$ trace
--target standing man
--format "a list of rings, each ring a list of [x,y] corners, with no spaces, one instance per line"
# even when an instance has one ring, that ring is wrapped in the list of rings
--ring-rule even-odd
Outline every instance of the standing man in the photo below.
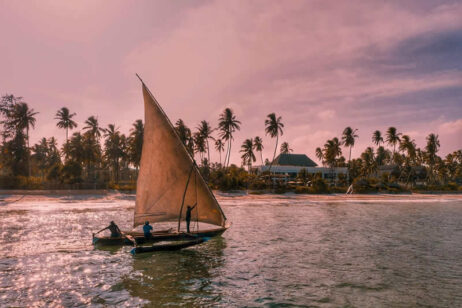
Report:
[[[186,214],[186,219],[187,233],[190,233],[190,228],[191,214],[192,210],[197,206],[197,203],[195,203],[192,207],[188,205],[187,207]]]

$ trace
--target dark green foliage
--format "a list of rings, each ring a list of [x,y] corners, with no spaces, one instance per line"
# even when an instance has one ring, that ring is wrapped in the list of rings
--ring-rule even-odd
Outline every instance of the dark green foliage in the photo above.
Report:
[[[62,169],[61,174],[61,181],[66,184],[74,184],[82,182],[82,168],[81,164],[76,161],[74,161],[70,160],[65,163]]]

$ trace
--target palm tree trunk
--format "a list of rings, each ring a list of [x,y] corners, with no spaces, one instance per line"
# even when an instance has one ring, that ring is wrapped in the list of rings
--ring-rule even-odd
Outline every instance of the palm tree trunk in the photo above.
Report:
[[[221,150],[219,150],[220,164],[221,167],[222,158],[221,160]]]
[[[271,170],[275,157],[276,151],[277,151],[278,139],[278,133],[276,136],[276,142],[275,149],[273,154],[273,158],[270,164],[269,171],[270,175],[269,173],[271,185],[274,183],[272,183]]]
[[[229,148],[228,159],[227,164],[227,168],[229,166],[230,162],[231,149],[231,145],[232,145],[231,139],[230,138]]]
[[[229,164],[230,157],[231,151],[231,138],[227,141],[229,142],[228,146],[227,161],[225,158],[225,167],[227,168]]]
[[[262,167],[264,163],[263,162],[262,151],[260,151],[261,157]]]
[[[208,164],[210,164],[210,156],[209,145],[209,141],[207,138],[207,145],[208,159]]]
[[[26,129],[27,135],[27,150],[28,166],[28,177],[32,176],[31,175],[30,157],[30,152],[29,135],[29,128],[28,124]]]
[[[349,160],[348,160],[350,164],[351,160],[351,156],[352,146],[350,146],[349,156]]]

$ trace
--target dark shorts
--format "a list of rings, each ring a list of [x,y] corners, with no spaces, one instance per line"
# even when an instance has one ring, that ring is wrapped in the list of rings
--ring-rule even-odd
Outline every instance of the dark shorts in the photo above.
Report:
[[[144,233],[144,237],[147,238],[151,238],[152,236],[152,234],[150,233]]]

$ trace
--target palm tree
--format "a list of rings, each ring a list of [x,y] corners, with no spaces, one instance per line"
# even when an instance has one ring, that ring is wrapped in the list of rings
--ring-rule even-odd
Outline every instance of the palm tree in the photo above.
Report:
[[[316,147],[315,154],[319,161],[321,161],[322,165],[326,164],[325,163],[323,157],[323,153],[321,148],[319,146],[317,149]]]
[[[68,129],[72,129],[76,127],[77,127],[77,123],[71,119],[77,114],[75,113],[71,114],[68,108],[64,107],[61,108],[61,109],[57,111],[55,119],[59,120],[57,124],[57,127],[66,129],[66,144],[68,141]]]
[[[430,174],[433,181],[433,177],[434,167],[437,161],[438,156],[435,154],[439,151],[440,144],[438,136],[433,133],[432,133],[427,136],[426,141],[427,139],[427,144],[425,148],[426,152],[426,158],[427,162],[430,167]]]
[[[85,121],[86,126],[82,128],[84,129],[82,130],[90,131],[91,134],[97,139],[98,139],[101,137],[101,133],[104,133],[104,128],[99,127],[98,121],[97,117],[91,116]]]
[[[212,131],[213,133],[214,129],[212,129],[210,125],[207,121],[203,120],[200,124],[198,128],[197,128],[201,137],[205,142],[206,144],[206,148],[208,155],[208,160],[210,163],[210,154],[209,143],[209,139],[214,139],[212,136]]]
[[[199,153],[201,163],[204,165],[204,153],[208,152],[207,151],[207,147],[206,142],[201,132],[196,132],[193,134],[194,144],[194,149],[196,153]]]
[[[380,131],[378,130],[376,130],[373,134],[372,139],[373,143],[377,145],[377,146],[381,146],[379,145],[384,142],[384,140]]]
[[[358,138],[358,135],[356,135],[357,129],[354,129],[354,130],[350,127],[346,127],[343,132],[342,138],[342,142],[346,147],[350,147],[349,156],[349,161],[348,159],[349,163],[351,159],[351,155],[352,147],[353,147],[355,143],[355,139]]]
[[[262,151],[264,147],[262,141],[262,139],[258,136],[257,135],[254,139],[254,144],[253,146],[255,151],[260,152],[260,153],[262,165],[264,164],[263,162]]]
[[[389,159],[390,155],[389,151],[384,148],[383,146],[379,146],[377,149],[376,156],[376,162],[377,166],[381,166],[385,164],[385,162]]]
[[[395,149],[396,145],[400,140],[401,133],[397,133],[397,129],[394,127],[389,127],[386,133],[386,141],[389,145],[393,145],[393,156],[395,156]]]
[[[112,165],[113,173],[113,180],[114,178],[117,184],[119,180],[119,172],[120,160],[124,155],[123,149],[122,138],[118,129],[116,129],[114,124],[109,124],[107,129],[105,129],[105,138],[106,136],[105,145],[105,153],[104,155],[109,164]]]
[[[267,135],[269,134],[271,138],[277,137],[276,138],[276,143],[274,151],[273,158],[270,164],[269,171],[271,171],[271,169],[273,162],[274,161],[277,148],[279,135],[283,136],[283,129],[284,125],[281,121],[283,117],[276,117],[275,113],[271,113],[267,115],[267,119],[265,121],[265,132]]]
[[[186,125],[181,118],[175,123],[175,129],[180,139],[187,149],[191,156],[194,156],[194,143],[191,131]]]
[[[413,163],[415,163],[416,153],[416,145],[414,140],[412,138],[412,141],[408,135],[403,135],[400,141],[399,146],[399,151],[406,152],[407,154],[407,158]]]
[[[334,168],[336,164],[337,157],[341,156],[342,154],[341,148],[341,144],[338,138],[334,137],[332,140],[328,140],[324,146],[323,151],[323,157],[326,163],[332,168]]]
[[[290,145],[286,142],[283,142],[281,145],[280,149],[280,153],[283,154],[288,154],[294,151],[288,146]]]
[[[26,128],[26,136],[28,152],[28,176],[30,176],[31,170],[30,162],[30,158],[29,131],[30,127],[35,128],[36,119],[35,115],[39,113],[34,111],[33,109],[29,109],[28,104],[24,102],[21,102],[14,105],[13,111],[11,117],[10,125],[12,125],[18,131],[22,131]]]
[[[133,123],[128,142],[129,144],[129,159],[131,163],[135,166],[137,172],[140,164],[143,143],[144,131],[144,126],[142,120],[138,119]]]
[[[363,174],[368,177],[369,176],[376,170],[377,166],[376,159],[374,156],[374,152],[373,148],[369,147],[361,154],[361,155]]]
[[[236,130],[240,130],[240,126],[241,122],[237,120],[233,112],[230,108],[226,108],[220,116],[218,126],[220,130],[220,136],[223,140],[228,141],[228,145],[227,152],[225,156],[225,167],[227,167],[229,163],[231,152],[231,146],[233,138],[233,134]]]
[[[253,146],[254,144],[252,139],[246,139],[242,144],[240,152],[243,153],[241,156],[244,165],[247,164],[248,166],[248,170],[250,173],[252,162],[256,162],[256,158],[253,151]]]
[[[215,142],[215,148],[218,152],[219,150],[220,162],[220,167],[221,165],[221,153],[224,149],[225,144],[223,142],[221,139],[217,139]]]

